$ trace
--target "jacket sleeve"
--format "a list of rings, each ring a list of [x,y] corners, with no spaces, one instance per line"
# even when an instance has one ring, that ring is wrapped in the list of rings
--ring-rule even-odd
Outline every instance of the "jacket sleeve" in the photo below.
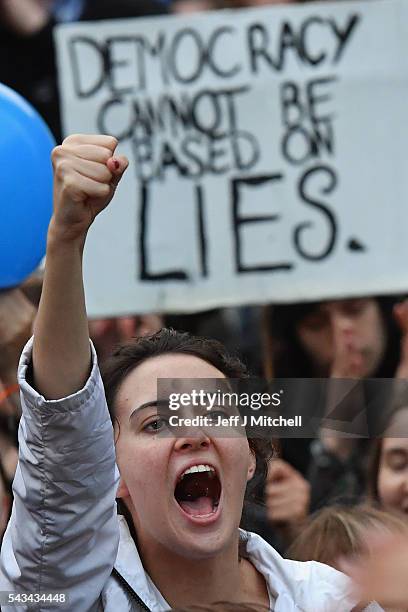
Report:
[[[19,461],[13,485],[14,501],[11,518],[2,545],[0,571],[0,591],[32,592],[66,591],[70,601],[65,608],[55,603],[46,610],[66,609],[81,612],[95,612],[100,609],[100,595],[115,562],[119,540],[115,498],[117,483],[113,433],[95,352],[92,346],[92,369],[90,377],[82,390],[64,399],[47,401],[30,386],[27,380],[27,372],[31,361],[32,339],[20,359],[19,372],[22,403],[22,416],[19,429]],[[4,612],[28,609],[1,606]],[[29,610],[43,611],[43,606],[39,605]]]

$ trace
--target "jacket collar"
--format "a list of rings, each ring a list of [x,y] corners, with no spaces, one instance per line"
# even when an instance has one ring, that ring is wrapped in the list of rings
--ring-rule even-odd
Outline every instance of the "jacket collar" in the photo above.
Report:
[[[139,554],[124,517],[118,514],[120,537],[118,552],[114,567],[128,583],[137,594],[146,604],[152,611],[170,609],[170,605],[165,600],[148,575],[145,571]]]
[[[352,595],[351,581],[345,576],[332,568],[319,563],[311,562],[305,563],[284,559],[257,534],[240,530],[240,546],[246,548],[246,556],[264,577],[270,594],[276,600],[274,612],[298,612],[312,609],[317,610],[340,609],[346,611],[352,610],[357,603]],[[124,517],[119,515],[120,542],[115,567],[132,588],[153,612],[170,609],[170,607],[145,571],[139,554]],[[382,609],[373,607],[373,612]]]

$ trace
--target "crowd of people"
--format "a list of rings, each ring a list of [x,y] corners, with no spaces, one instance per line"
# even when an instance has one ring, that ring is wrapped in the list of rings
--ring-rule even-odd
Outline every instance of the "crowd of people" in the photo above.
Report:
[[[8,61],[0,60],[0,80],[25,96],[43,115],[60,145],[54,150],[54,211],[48,234],[46,267],[18,287],[0,291],[0,536],[2,540],[0,591],[33,592],[65,591],[69,597],[68,609],[82,612],[129,610],[273,610],[280,612],[408,611],[408,521],[408,301],[402,296],[366,296],[305,303],[221,309],[191,315],[160,313],[99,320],[87,319],[82,280],[82,251],[94,218],[108,206],[128,164],[111,136],[70,136],[62,142],[56,69],[52,32],[54,24],[73,21],[121,18],[275,4],[270,0],[0,0],[0,45]],[[157,395],[157,379],[244,379],[253,374],[269,381],[292,378],[327,381],[321,424],[313,438],[281,438],[214,437],[202,429],[170,437]],[[326,424],[334,405],[348,416],[363,412],[366,435],[340,435]],[[313,384],[301,396],[302,405],[314,403]]]

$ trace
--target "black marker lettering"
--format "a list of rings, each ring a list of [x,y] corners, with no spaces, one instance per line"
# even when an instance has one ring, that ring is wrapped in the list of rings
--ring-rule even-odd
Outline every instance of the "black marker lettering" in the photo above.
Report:
[[[214,57],[215,55],[215,48],[218,42],[221,42],[221,36],[228,34],[235,34],[235,29],[229,26],[225,26],[216,29],[211,36],[208,43],[208,50],[207,55],[208,59],[208,63],[215,75],[224,78],[230,78],[242,71],[242,66],[238,63],[232,67],[228,69],[222,69],[219,64],[217,64]]]
[[[284,123],[287,127],[296,126],[302,123],[305,116],[305,109],[300,99],[300,91],[298,85],[292,81],[288,81],[283,83],[280,90],[281,106],[283,113],[283,119]]]
[[[279,57],[278,66],[278,70],[283,70],[285,66],[286,53],[288,49],[292,49],[293,51],[298,52],[301,60],[304,60],[303,50],[300,47],[298,39],[289,22],[284,22],[281,32],[280,43]]]
[[[148,220],[149,194],[149,188],[144,182],[141,186],[140,200],[141,204],[140,210],[139,229],[137,244],[139,245],[140,269],[139,279],[143,281],[155,282],[172,280],[179,281],[188,281],[189,278],[185,271],[180,270],[176,270],[154,274],[149,271],[148,259],[148,236],[149,224]]]
[[[199,253],[201,272],[201,276],[205,278],[208,276],[207,251],[207,242],[205,229],[204,210],[204,202],[203,189],[201,185],[196,185],[195,187],[197,206],[197,223],[199,235],[199,247],[200,251]]]
[[[281,271],[292,270],[293,264],[289,262],[270,263],[262,265],[250,266],[245,266],[242,260],[242,250],[241,229],[243,225],[257,223],[276,223],[281,218],[278,214],[259,216],[250,216],[244,217],[240,215],[241,195],[240,190],[241,186],[250,186],[254,188],[269,182],[273,183],[283,179],[283,175],[279,173],[270,175],[260,176],[243,179],[236,179],[232,180],[233,230],[236,272],[241,273],[245,273]]]
[[[78,36],[71,39],[68,46],[71,66],[73,73],[73,82],[75,93],[79,98],[86,98],[92,96],[101,88],[105,81],[107,70],[107,65],[106,54],[103,45],[99,45],[95,40],[84,36]],[[84,49],[80,49],[85,45],[90,52],[94,53],[99,63],[99,69],[92,76],[92,80],[88,82],[84,83],[84,76],[81,70],[82,63],[80,63],[78,57],[84,53]]]
[[[206,51],[200,33],[192,28],[186,28],[178,31],[172,42],[169,53],[168,60],[173,77],[179,82],[185,84],[191,84],[201,77],[205,65],[206,55]],[[190,74],[182,74],[180,70],[179,63],[182,64],[183,53],[179,53],[182,44],[186,39],[191,39],[196,49],[195,65]]]
[[[302,52],[302,56],[306,58],[309,63],[313,66],[317,66],[324,61],[327,57],[327,52],[321,50],[320,54],[313,56],[310,50],[306,45],[307,35],[312,25],[322,25],[326,22],[320,17],[318,16],[313,16],[305,20],[301,27],[300,32],[299,41],[301,46]]]
[[[259,60],[262,59],[270,67],[278,71],[279,67],[268,51],[269,41],[269,33],[263,24],[256,23],[251,25],[248,31],[248,45],[250,56],[250,63],[252,72],[257,74],[259,70]]]
[[[349,41],[358,24],[361,20],[361,16],[357,14],[353,14],[349,19],[347,24],[343,30],[339,28],[334,20],[329,20],[329,23],[338,40],[338,45],[333,61],[334,64],[339,62],[344,51],[346,45]]]
[[[337,81],[337,76],[330,76],[328,77],[318,78],[309,81],[306,85],[306,94],[308,106],[308,111],[312,122],[327,121],[331,121],[335,115],[332,114],[319,114],[317,106],[331,101],[332,97],[329,92],[319,94],[318,89],[322,87],[328,86]]]
[[[313,228],[313,223],[309,221],[304,222],[300,224],[295,228],[294,237],[294,244],[297,251],[305,260],[312,261],[320,261],[327,258],[331,253],[335,247],[337,236],[337,224],[335,216],[326,203],[317,200],[316,197],[309,194],[309,186],[310,180],[317,176],[325,176],[328,180],[327,185],[319,189],[324,195],[332,193],[337,185],[337,178],[333,169],[328,166],[322,165],[308,170],[301,179],[299,185],[299,196],[307,204],[321,213],[327,224],[328,228],[328,238],[327,243],[324,249],[317,253],[311,253],[302,246],[302,236],[305,230]]]

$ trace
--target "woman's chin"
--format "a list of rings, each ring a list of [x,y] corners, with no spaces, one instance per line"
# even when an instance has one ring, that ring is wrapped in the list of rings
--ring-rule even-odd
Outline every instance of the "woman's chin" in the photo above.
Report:
[[[183,549],[182,555],[192,559],[203,559],[215,556],[230,545],[236,533],[236,529],[231,530],[231,516],[227,517],[223,496],[221,496],[218,506],[209,512],[196,512],[190,508],[186,509],[181,507],[176,500],[173,510],[174,512],[174,532],[177,533],[180,545],[180,550]]]

